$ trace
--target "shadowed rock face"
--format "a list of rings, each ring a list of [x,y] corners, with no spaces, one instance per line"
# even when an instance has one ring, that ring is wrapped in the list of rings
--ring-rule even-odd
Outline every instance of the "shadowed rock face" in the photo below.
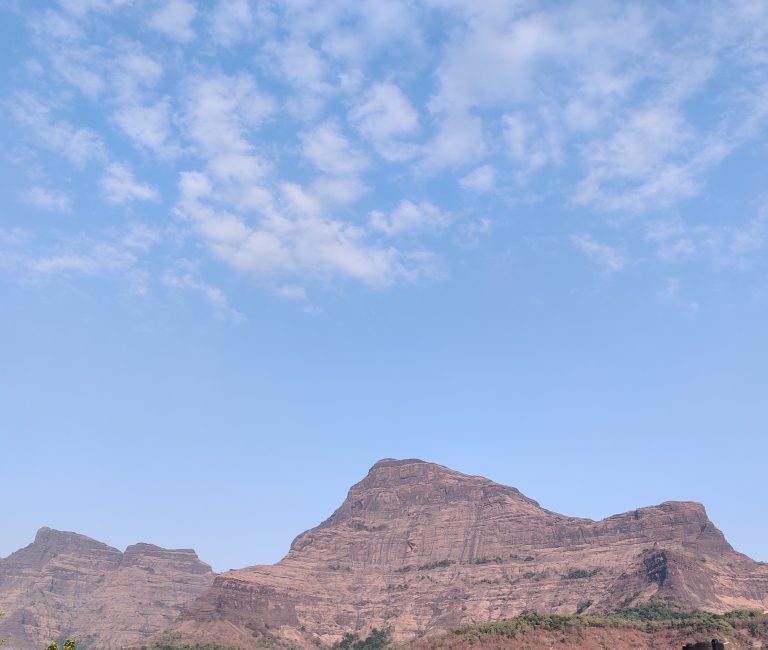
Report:
[[[131,545],[123,552],[79,534],[43,528],[38,532],[34,542],[0,561],[0,609],[8,614],[0,620],[0,637],[8,640],[3,650],[38,650],[52,639],[67,636],[78,639],[78,647],[114,648],[138,643],[168,626],[177,616],[183,604],[193,599],[212,583],[214,576],[209,566],[200,562],[193,550],[167,550],[148,544]]]
[[[603,612],[661,597],[687,607],[698,607],[719,612],[738,607],[768,607],[768,568],[734,551],[698,503],[669,502],[596,521],[564,516],[544,509],[515,489],[423,461],[386,459],[376,464],[362,481],[352,487],[346,500],[327,521],[295,538],[287,556],[276,565],[251,567],[217,576],[213,586],[185,608],[172,630],[183,637],[247,647],[272,634],[309,647],[317,639],[330,643],[351,630],[365,635],[372,627],[392,627],[396,639],[403,640],[456,625],[485,622],[532,610],[562,613]]]

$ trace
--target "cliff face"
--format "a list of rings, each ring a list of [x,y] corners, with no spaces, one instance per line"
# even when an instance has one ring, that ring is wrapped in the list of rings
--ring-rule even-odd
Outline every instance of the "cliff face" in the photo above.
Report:
[[[170,625],[185,603],[193,599],[213,582],[213,574],[209,566],[200,562],[193,550],[168,550],[147,544],[132,545],[123,552],[81,535],[44,528],[38,532],[33,543],[0,561],[0,609],[8,614],[0,620],[0,638],[6,638],[8,650],[38,650],[52,639],[68,636],[78,639],[78,647],[110,649],[138,643]]]
[[[295,539],[286,557],[276,565],[251,567],[218,576],[213,585],[185,608],[172,630],[183,638],[249,647],[265,637],[277,636],[306,647],[318,639],[328,643],[351,631],[365,634],[373,627],[392,627],[396,639],[404,640],[457,625],[491,621],[529,610],[560,613],[603,612],[657,598],[719,612],[736,608],[768,608],[768,568],[734,551],[698,503],[669,502],[596,521],[564,516],[544,509],[516,489],[418,460],[387,460],[377,463],[329,519]]]

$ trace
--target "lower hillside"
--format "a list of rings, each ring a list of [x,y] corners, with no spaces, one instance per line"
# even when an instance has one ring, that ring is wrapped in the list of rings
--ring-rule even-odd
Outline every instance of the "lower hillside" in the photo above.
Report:
[[[419,640],[411,643],[408,650],[447,650],[470,647],[476,650],[495,649],[537,650],[553,648],[591,650],[627,650],[639,648],[680,649],[686,644],[717,639],[728,643],[729,650],[752,648],[768,648],[768,616],[764,612],[741,610],[719,615],[697,610],[687,612],[658,603],[651,603],[628,609],[624,609],[608,615],[564,615],[529,613],[492,623],[455,628],[438,636]]]
[[[528,613],[486,624],[457,627],[439,634],[426,636],[405,644],[393,642],[387,630],[375,629],[364,639],[350,632],[332,646],[316,645],[321,650],[456,650],[467,648],[475,650],[548,650],[552,648],[590,650],[634,650],[638,648],[665,650],[682,649],[684,645],[716,639],[725,643],[728,650],[768,648],[768,613],[755,610],[739,610],[723,614],[715,614],[698,610],[684,611],[664,603],[652,602],[632,608],[622,609],[608,615],[565,615]],[[171,637],[163,642],[133,650],[244,650],[227,646],[188,643],[178,644]],[[278,639],[262,638],[259,645],[248,646],[288,650],[293,646]]]
[[[347,632],[364,638],[374,628],[391,630],[392,641],[402,644],[459,626],[508,619],[527,611],[596,616],[653,600],[722,614],[737,609],[768,610],[768,567],[735,551],[711,521],[702,505],[689,502],[668,502],[627,512],[598,521],[563,515],[545,509],[517,489],[416,459],[385,459],[376,463],[329,519],[295,538],[286,557],[274,565],[256,565],[218,575],[211,585],[185,606],[169,630],[188,643],[218,643],[235,647],[252,647],[269,635],[306,650],[339,642]]]

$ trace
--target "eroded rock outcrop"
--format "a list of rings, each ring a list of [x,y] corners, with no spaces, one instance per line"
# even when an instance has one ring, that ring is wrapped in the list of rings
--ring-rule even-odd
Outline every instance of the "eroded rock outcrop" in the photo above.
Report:
[[[329,519],[295,539],[286,557],[276,565],[251,567],[219,575],[212,586],[185,608],[172,630],[180,638],[250,647],[274,635],[300,645],[334,641],[347,632],[367,633],[372,627],[392,627],[395,639],[404,640],[457,625],[491,621],[529,610],[560,613],[603,612],[657,598],[667,599],[685,607],[697,607],[717,611],[768,606],[768,568],[734,551],[698,503],[669,502],[596,521],[565,516],[546,510],[513,488],[421,461],[386,459],[376,464]]]
[[[148,544],[131,545],[123,552],[82,535],[43,528],[37,534],[34,542],[0,561],[0,609],[8,614],[0,620],[0,637],[7,640],[4,650],[40,650],[49,640],[66,636],[78,639],[78,647],[108,649],[140,643],[172,623],[184,605],[210,586],[214,577],[210,567],[199,560],[193,550],[169,550]]]

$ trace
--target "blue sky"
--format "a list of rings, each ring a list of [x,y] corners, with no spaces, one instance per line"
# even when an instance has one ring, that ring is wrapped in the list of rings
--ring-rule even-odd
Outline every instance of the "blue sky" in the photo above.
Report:
[[[138,541],[194,548],[218,570],[280,559],[294,536],[329,515],[355,481],[380,457],[420,457],[516,486],[554,511],[597,518],[670,499],[700,500],[737,549],[768,561],[767,439],[768,207],[768,6],[762,2],[639,3],[428,0],[310,0],[201,2],[186,0],[63,0],[47,3],[0,0],[0,134],[0,427],[3,515],[0,557],[27,543],[40,525],[80,531],[119,547]]]

